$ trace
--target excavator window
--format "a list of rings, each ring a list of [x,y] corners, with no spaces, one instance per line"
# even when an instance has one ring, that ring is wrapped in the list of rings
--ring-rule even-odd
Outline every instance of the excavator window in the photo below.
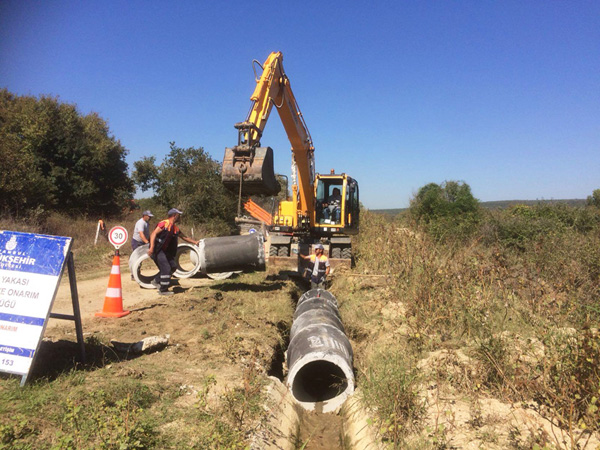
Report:
[[[335,224],[341,222],[342,214],[342,202],[343,180],[326,180],[320,179],[317,184],[316,203],[316,214],[317,222],[321,224]]]

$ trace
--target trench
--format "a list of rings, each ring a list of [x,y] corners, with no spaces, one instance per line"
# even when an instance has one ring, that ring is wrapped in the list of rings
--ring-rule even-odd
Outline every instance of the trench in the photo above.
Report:
[[[284,376],[285,352],[289,344],[289,339],[290,325],[283,321],[281,321],[276,324],[279,334],[279,341],[273,350],[273,355],[269,366],[267,369],[267,375],[276,378],[283,383],[284,381]]]
[[[351,448],[343,428],[344,418],[339,414],[311,412],[298,407],[298,420],[292,448],[295,450],[347,450]]]
[[[345,417],[345,408],[341,408],[339,413],[325,412],[320,412],[318,407],[313,411],[306,410],[296,402],[293,407],[295,419],[289,434],[289,447],[298,450],[347,450],[353,447],[344,429]],[[314,361],[305,365],[296,375],[292,389],[294,398],[300,401],[316,401],[329,399],[336,396],[340,389],[345,389],[343,371],[328,361]],[[271,362],[267,370],[268,375],[276,378],[285,384],[287,373],[285,354],[289,346],[292,323],[282,321],[276,324],[280,338],[274,350]],[[295,307],[298,300],[297,296],[292,296],[291,300]]]

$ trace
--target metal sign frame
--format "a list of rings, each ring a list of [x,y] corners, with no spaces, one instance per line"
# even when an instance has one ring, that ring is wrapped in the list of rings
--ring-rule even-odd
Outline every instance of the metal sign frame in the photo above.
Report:
[[[86,364],[86,359],[85,344],[83,336],[83,331],[80,310],[76,279],[73,253],[69,251],[67,259],[67,265],[70,288],[73,311],[73,315],[55,313],[50,312],[49,318],[74,321],[76,336],[80,349],[80,359],[82,363]],[[22,381],[21,386],[25,383],[26,379]]]

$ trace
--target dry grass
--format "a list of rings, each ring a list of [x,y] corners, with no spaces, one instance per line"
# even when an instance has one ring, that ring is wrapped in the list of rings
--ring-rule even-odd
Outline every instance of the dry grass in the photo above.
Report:
[[[413,392],[420,384],[474,400],[485,397],[511,403],[532,401],[542,416],[550,420],[559,432],[547,439],[550,446],[570,448],[586,443],[591,431],[597,434],[600,430],[600,416],[596,405],[600,396],[600,344],[597,328],[600,321],[599,295],[600,267],[600,216],[597,211],[569,209],[561,206],[493,212],[468,239],[435,239],[402,219],[387,219],[382,216],[366,213],[361,218],[361,233],[356,242],[358,271],[365,276],[352,281],[337,279],[333,288],[346,294],[342,309],[345,324],[360,340],[353,342],[359,356],[359,384],[365,391],[364,398],[379,423],[395,423],[393,445],[404,449],[410,440],[415,448],[443,448],[451,443],[440,437],[440,429],[421,421],[421,440],[415,443],[415,417],[404,416],[405,424],[398,424],[399,412],[388,412],[389,396],[377,394],[384,388],[373,382],[379,372],[385,382],[400,383],[407,392]],[[440,350],[463,355],[462,362],[446,358],[430,360],[432,366],[423,380],[411,377],[418,362]],[[396,375],[390,374],[384,357],[379,364],[374,356],[384,346],[388,354],[403,355]],[[484,445],[501,447],[510,441],[507,433]],[[385,286],[373,286],[375,278],[368,279],[369,274],[387,274]],[[420,403],[413,400],[413,409],[418,412]],[[444,433],[455,437],[449,425]]]
[[[600,225],[594,212],[518,210],[491,214],[467,240],[436,239],[401,219],[391,220],[366,212],[361,219],[361,233],[356,240],[356,270],[334,274],[331,290],[338,299],[346,330],[353,343],[358,386],[380,438],[393,448],[424,449],[460,448],[467,438],[485,448],[592,448],[598,440],[600,417],[597,404],[600,397],[600,339],[597,329],[600,318]],[[278,332],[289,324],[296,287],[288,281],[258,274],[219,284],[214,289],[193,291],[178,307],[179,324],[193,324],[194,334],[184,338],[197,343],[197,354],[186,346],[176,351],[158,367],[152,358],[118,362],[113,370],[109,359],[90,372],[65,373],[52,380],[43,380],[22,392],[11,380],[2,380],[0,410],[8,419],[0,429],[4,448],[27,448],[34,438],[45,448],[72,448],[97,444],[90,432],[98,420],[106,422],[105,439],[127,426],[120,442],[121,448],[165,448],[166,442],[188,448],[239,448],[246,444],[257,418],[262,378],[282,337]],[[78,275],[110,263],[111,248],[106,242],[93,246],[96,222],[51,216],[37,224],[5,221],[5,228],[73,236]],[[163,332],[161,319],[147,323],[158,308],[146,311],[144,327]],[[181,381],[190,376],[195,356],[203,361],[193,384]],[[128,380],[117,393],[112,390],[116,371]],[[85,398],[84,384],[107,395]],[[138,216],[132,215],[118,222],[131,230]],[[95,413],[87,414],[75,406],[84,400]],[[226,384],[220,376],[225,367],[231,372]],[[196,237],[211,231],[195,230]],[[189,232],[191,224],[182,225]]]
[[[258,272],[198,287],[177,295],[170,302],[151,304],[120,320],[83,319],[88,363],[84,365],[73,363],[77,350],[71,328],[58,328],[46,333],[48,340],[36,361],[38,369],[25,388],[20,388],[17,377],[0,376],[0,411],[4,418],[0,431],[0,449],[89,449],[244,448],[263,415],[264,387],[275,354],[281,346],[281,333],[291,322],[292,309],[291,296],[298,297],[294,283]],[[96,221],[49,216],[39,224],[4,221],[4,228],[20,231],[73,236],[78,281],[94,275],[97,268],[107,265],[114,250],[105,240],[94,246]],[[124,342],[134,342],[145,336],[166,334],[171,334],[173,343],[163,351],[134,358],[116,352],[108,343],[112,338]],[[107,225],[121,224],[131,230],[137,217],[133,215]],[[183,223],[182,228],[190,234],[191,225]],[[195,229],[195,237],[206,231],[199,227]]]
[[[71,217],[53,213],[44,213],[24,219],[16,219],[9,217],[2,218],[2,229],[30,233],[38,233],[59,236],[65,236],[73,238],[73,251],[76,269],[85,278],[88,274],[93,276],[96,269],[104,269],[111,264],[114,248],[108,241],[106,233],[99,233],[96,241],[98,221],[83,217]],[[198,224],[185,222],[185,217],[180,226],[187,235],[199,239],[221,235],[229,231],[217,223]],[[124,226],[129,232],[129,240],[120,250],[121,255],[126,256],[131,252],[131,241],[134,225],[140,217],[141,209],[116,218],[105,220],[106,231],[117,225]],[[166,217],[166,211],[154,208],[155,216],[150,222],[151,227]]]

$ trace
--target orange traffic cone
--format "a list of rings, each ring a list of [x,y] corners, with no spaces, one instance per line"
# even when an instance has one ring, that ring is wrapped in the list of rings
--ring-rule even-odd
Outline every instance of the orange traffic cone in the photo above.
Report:
[[[120,268],[120,258],[118,252],[114,256],[104,303],[103,311],[95,313],[95,316],[102,317],[113,317],[117,318],[122,317],[130,313],[130,311],[123,311],[122,292]]]

